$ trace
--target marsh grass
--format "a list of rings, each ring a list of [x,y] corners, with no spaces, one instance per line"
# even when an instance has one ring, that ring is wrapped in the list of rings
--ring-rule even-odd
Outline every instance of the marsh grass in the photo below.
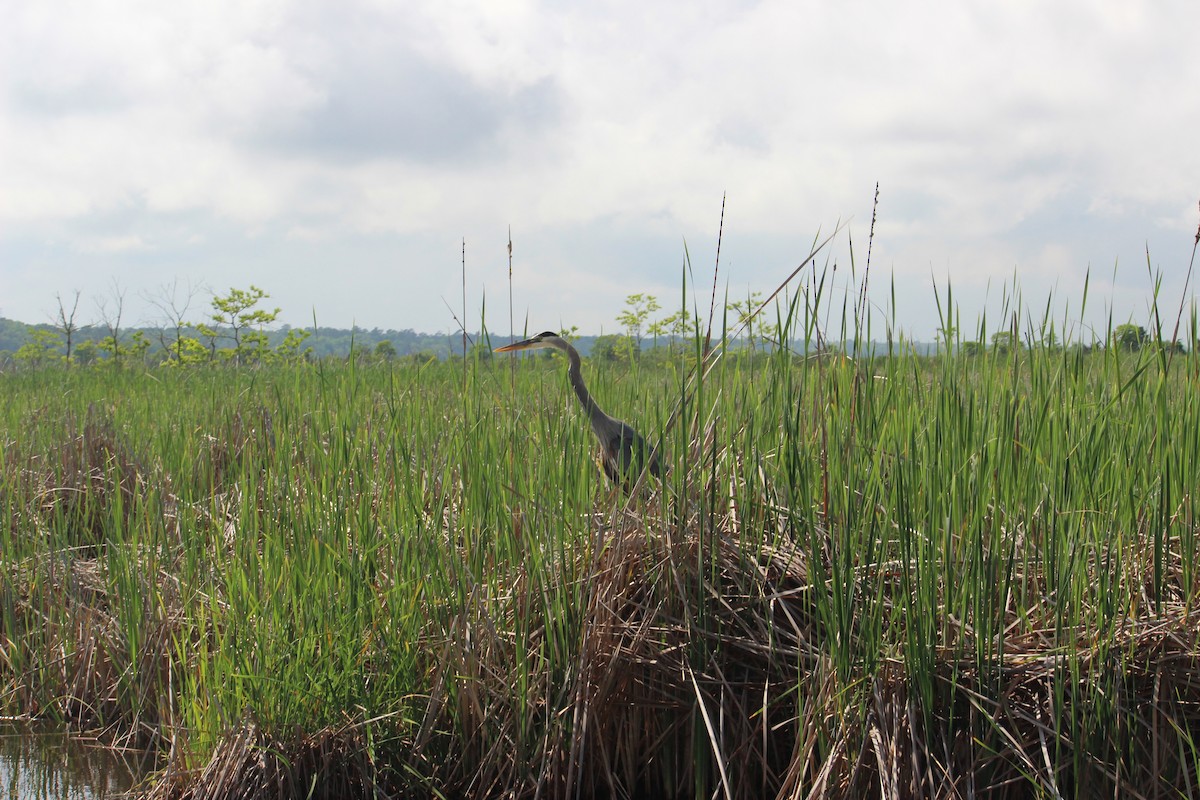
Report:
[[[8,714],[55,718],[167,753],[167,766],[150,792],[157,797],[435,794],[450,796],[1007,797],[1198,793],[1196,743],[1200,732],[1195,491],[1200,482],[1200,367],[1195,356],[1044,348],[920,358],[895,341],[873,353],[752,356],[730,353],[699,371],[701,340],[679,363],[620,370],[585,363],[587,381],[601,404],[659,442],[670,472],[628,497],[604,483],[558,358],[374,367],[353,364],[184,372],[52,371],[6,375],[0,454],[0,704]],[[811,293],[779,312],[785,332],[816,329]]]

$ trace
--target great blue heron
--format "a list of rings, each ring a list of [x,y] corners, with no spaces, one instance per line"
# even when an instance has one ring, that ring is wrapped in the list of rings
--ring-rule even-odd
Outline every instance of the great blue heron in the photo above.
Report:
[[[553,348],[565,352],[569,360],[568,376],[575,393],[589,418],[592,429],[601,446],[603,470],[614,483],[627,483],[637,479],[649,457],[648,470],[655,476],[661,476],[661,467],[656,451],[651,450],[643,437],[630,425],[603,412],[591,396],[582,378],[580,357],[575,348],[556,333],[547,331],[530,338],[497,348],[494,352],[510,352],[543,348]]]

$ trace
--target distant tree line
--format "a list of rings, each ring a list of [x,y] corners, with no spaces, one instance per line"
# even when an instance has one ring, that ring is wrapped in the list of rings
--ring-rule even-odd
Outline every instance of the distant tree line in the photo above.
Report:
[[[417,333],[411,329],[402,330],[315,328],[273,327],[281,309],[265,306],[270,294],[256,286],[213,294],[205,307],[195,302],[197,290],[167,286],[147,299],[162,312],[162,324],[155,326],[124,326],[125,294],[114,285],[111,294],[96,303],[96,316],[84,322],[80,307],[80,292],[68,297],[56,294],[57,308],[49,323],[31,324],[0,318],[0,366],[101,365],[118,367],[125,364],[175,367],[206,363],[242,365],[302,361],[333,357],[395,359],[408,357],[418,360],[446,358],[462,350],[459,335]]]
[[[265,306],[270,294],[255,285],[212,294],[206,307],[196,311],[197,290],[172,284],[145,298],[162,313],[160,326],[124,327],[125,293],[114,283],[108,295],[95,302],[96,316],[87,322],[81,321],[79,291],[67,298],[56,294],[57,309],[49,323],[31,325],[0,318],[0,367],[64,365],[138,365],[174,367],[211,363],[246,365],[353,357],[366,361],[411,360],[418,363],[463,356],[462,332],[434,335],[405,330],[274,327],[281,309]],[[693,353],[707,332],[707,321],[686,310],[656,316],[663,309],[653,294],[630,294],[616,320],[620,333],[581,337],[576,326],[562,332],[586,357],[613,362],[669,359]],[[830,347],[814,329],[804,341],[782,341],[780,315],[759,315],[763,303],[758,292],[739,300],[727,301],[711,335],[718,340],[728,333],[726,344],[751,356],[770,353],[781,347],[807,355]],[[939,329],[937,344],[910,344],[916,352],[928,354],[952,351],[971,357],[989,351],[1004,353],[1032,346],[1062,348],[1053,329],[1023,339],[1013,330],[997,331],[988,340],[960,341],[957,328],[947,322]],[[1114,328],[1107,343],[1069,345],[1084,352],[1106,346],[1135,351],[1154,344],[1158,339],[1131,321]],[[468,355],[490,359],[492,347],[508,342],[508,337],[480,334],[468,337]],[[544,351],[539,357],[557,358],[555,351]],[[1183,352],[1184,346],[1177,341],[1168,347]]]
[[[1115,327],[1105,342],[1097,340],[1090,343],[1076,342],[1067,345],[1062,342],[1053,328],[1023,337],[1014,330],[997,331],[989,336],[986,344],[981,340],[954,341],[954,328],[939,330],[942,350],[948,348],[968,356],[977,356],[989,351],[1004,354],[1031,348],[1054,350],[1068,349],[1086,354],[1097,349],[1112,349],[1129,352],[1134,352],[1147,348],[1161,346],[1165,351],[1183,353],[1187,349],[1181,341],[1161,341],[1143,326],[1130,322]]]

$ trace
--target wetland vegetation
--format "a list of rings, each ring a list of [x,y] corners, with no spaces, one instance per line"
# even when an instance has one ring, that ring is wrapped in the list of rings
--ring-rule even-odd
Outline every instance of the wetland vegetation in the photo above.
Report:
[[[1200,368],[1193,320],[1187,347],[1061,347],[1068,335],[1014,329],[1005,347],[954,347],[928,357],[898,342],[806,353],[740,351],[705,358],[700,338],[655,363],[583,364],[594,396],[657,443],[668,472],[629,497],[606,483],[592,458],[594,443],[556,357],[363,364],[350,360],[246,366],[30,368],[0,375],[0,714],[65,722],[114,744],[161,751],[164,767],[146,793],[156,797],[430,796],[1025,797],[1199,794],[1200,686],[1196,489],[1200,484]],[[816,316],[798,302],[779,317],[780,328],[812,341]]]

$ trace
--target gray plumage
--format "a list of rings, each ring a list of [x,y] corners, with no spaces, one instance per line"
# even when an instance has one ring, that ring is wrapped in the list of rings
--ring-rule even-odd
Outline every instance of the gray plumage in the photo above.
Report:
[[[529,349],[548,348],[558,349],[566,354],[569,362],[568,375],[570,383],[589,420],[592,430],[601,446],[603,467],[606,474],[612,481],[627,484],[637,479],[649,459],[647,470],[655,476],[661,476],[661,466],[656,452],[651,449],[643,437],[630,425],[606,414],[591,396],[582,377],[580,356],[575,348],[556,333],[548,331],[527,339],[496,349],[496,352],[512,352]]]

